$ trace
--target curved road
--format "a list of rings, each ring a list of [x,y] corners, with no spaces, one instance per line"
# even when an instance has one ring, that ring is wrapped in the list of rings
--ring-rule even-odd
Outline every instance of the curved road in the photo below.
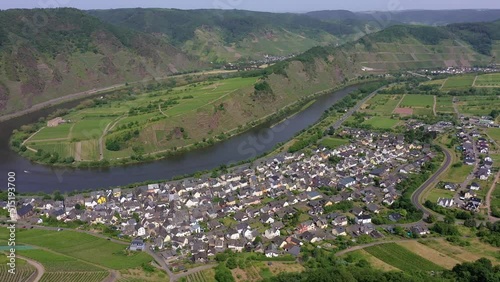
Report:
[[[423,205],[420,201],[420,198],[423,192],[425,192],[434,181],[450,166],[452,159],[451,155],[447,150],[443,148],[443,152],[445,155],[445,160],[443,165],[428,179],[412,194],[411,199],[412,204],[418,209],[424,212],[424,217],[429,215],[430,213]]]
[[[43,265],[36,261],[29,259],[25,257],[21,256],[18,255],[18,258],[20,258],[24,260],[29,264],[35,267],[36,268],[36,272],[29,277],[28,278],[26,281],[32,282],[36,282],[40,281],[42,277],[45,272]]]

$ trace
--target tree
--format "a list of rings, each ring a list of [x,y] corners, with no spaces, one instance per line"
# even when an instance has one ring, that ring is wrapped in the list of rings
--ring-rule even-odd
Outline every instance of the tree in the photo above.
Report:
[[[471,218],[470,219],[466,219],[464,222],[464,226],[469,227],[476,227],[477,224],[475,220]]]
[[[64,201],[64,197],[61,193],[60,191],[55,191],[54,194],[53,199],[56,201]]]
[[[229,269],[233,269],[237,268],[237,262],[235,258],[233,257],[229,257],[227,261],[226,260],[226,265]]]

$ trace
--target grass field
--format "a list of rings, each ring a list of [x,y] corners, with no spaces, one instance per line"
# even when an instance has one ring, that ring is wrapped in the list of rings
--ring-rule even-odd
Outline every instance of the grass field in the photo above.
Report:
[[[489,115],[493,109],[497,109],[500,108],[500,99],[496,96],[465,96],[456,98],[459,100],[458,105],[460,113],[465,114],[479,116],[485,115]]]
[[[54,127],[46,127],[41,130],[35,135],[30,139],[30,141],[34,141],[52,139],[57,139],[68,138],[72,124],[61,124],[60,126]]]
[[[129,253],[125,251],[126,245],[111,242],[105,239],[79,232],[66,230],[62,232],[32,229],[30,230],[18,230],[17,237],[18,242],[42,247],[65,256],[90,263],[113,269],[125,269],[138,267],[145,263],[149,262],[153,259],[145,253]],[[0,236],[6,237],[6,231],[2,230]],[[31,250],[26,252],[26,257],[33,254]],[[34,255],[46,255],[48,254],[39,252]]]
[[[389,118],[385,117],[373,117],[363,122],[363,124],[367,124],[372,126],[373,128],[388,129],[392,128],[398,124],[399,122],[399,120]]]
[[[320,143],[324,146],[330,149],[334,149],[341,146],[349,143],[349,140],[337,138],[323,138]]]
[[[232,272],[233,276],[237,282],[251,281],[252,282],[262,281],[264,279],[269,278],[273,276],[281,273],[298,272],[304,271],[304,267],[296,262],[274,262],[274,260],[270,266],[264,260],[259,262],[253,262],[249,265],[243,269],[233,269]]]
[[[487,130],[487,134],[492,138],[498,143],[500,144],[500,128],[488,128]]]
[[[406,95],[401,103],[401,107],[422,108],[430,108],[432,109],[434,103],[434,99],[433,96],[429,95],[411,94],[407,95]]]
[[[394,95],[380,94],[376,95],[366,103],[363,107],[363,111],[370,114],[383,115],[387,115],[392,113],[397,105],[400,101],[403,95]]]
[[[452,100],[453,102],[453,97],[449,96],[444,96],[446,97],[437,97],[436,100],[436,111],[442,113],[454,113],[454,110]]]
[[[91,264],[80,261],[73,257],[68,256],[40,249],[33,249],[31,250],[23,250],[18,252],[23,256],[32,259],[42,264],[47,272],[84,272],[88,271],[93,272],[104,271],[104,269]]]
[[[432,188],[426,195],[425,200],[428,200],[434,203],[436,203],[439,198],[453,198],[456,192],[451,191],[439,188]]]
[[[487,74],[479,75],[476,80],[475,82],[475,86],[478,87],[500,87],[500,73],[495,73],[493,74]]]
[[[437,239],[435,240],[429,240],[421,241],[421,243],[449,257],[461,262],[470,262],[475,261],[483,257],[490,259],[494,265],[500,264],[500,258],[498,252],[498,248],[485,244],[476,239],[471,240],[471,246],[463,247],[456,246],[451,244],[443,239]]]
[[[421,84],[426,85],[438,85],[440,87],[443,85],[446,80],[447,79],[438,79],[440,80],[435,80],[427,81]]]
[[[471,87],[474,81],[475,77],[475,75],[464,75],[462,76],[452,76],[448,78],[444,84],[442,89],[445,90],[450,90]]]
[[[404,271],[435,271],[442,270],[444,268],[426,259],[421,257],[405,248],[394,243],[386,243],[388,244],[383,244],[369,247],[364,250],[386,263]]]
[[[385,271],[395,271],[399,270],[399,269],[391,265],[386,263],[367,252],[364,249],[358,250],[351,252],[344,256],[349,257],[350,260],[358,261],[363,259],[369,262],[372,267]]]

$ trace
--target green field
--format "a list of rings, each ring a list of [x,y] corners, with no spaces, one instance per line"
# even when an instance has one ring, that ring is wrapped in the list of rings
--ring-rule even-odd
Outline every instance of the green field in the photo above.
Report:
[[[492,138],[499,144],[500,144],[500,128],[488,128],[487,130],[487,134]]]
[[[34,141],[52,139],[57,139],[68,138],[72,124],[67,123],[69,124],[62,124],[56,127],[46,127],[44,128],[30,139],[30,141]]]
[[[67,272],[104,271],[104,269],[93,265],[88,263],[83,262],[73,257],[68,256],[40,249],[34,249],[30,250],[23,250],[18,252],[23,256],[32,259],[42,264],[47,272]]]
[[[445,96],[443,97],[437,97],[436,100],[436,111],[440,113],[454,113],[453,102],[453,97],[451,96]]]
[[[401,103],[401,107],[422,108],[427,108],[427,107],[432,109],[434,103],[434,99],[433,96],[429,95],[411,94],[407,94],[409,95],[406,95]]]
[[[51,128],[44,128],[32,136],[27,145],[35,150],[41,149],[45,152],[57,153],[61,160],[70,157],[84,161],[96,161],[100,159],[98,141],[102,136],[104,148],[109,140],[119,142],[121,146],[110,151],[103,149],[105,159],[129,158],[134,153],[130,150],[135,147],[141,155],[189,145],[237,128],[258,117],[270,113],[264,109],[257,109],[249,105],[252,101],[253,86],[257,80],[254,76],[249,78],[234,78],[194,83],[178,87],[147,91],[137,94],[131,93],[88,100],[76,109],[63,116],[67,123]],[[80,159],[76,155],[75,148],[81,148]],[[295,96],[286,97],[288,103],[292,102]],[[24,154],[32,157],[34,153],[28,150]],[[230,110],[232,115],[223,116]]]
[[[62,232],[33,229],[30,230],[19,230],[17,234],[17,239],[19,243],[24,243],[36,246],[40,246],[54,252],[61,254],[61,259],[68,260],[66,256],[112,269],[125,269],[138,267],[147,262],[153,259],[145,253],[128,253],[126,250],[126,245],[111,242],[105,239],[79,232],[66,230]],[[37,255],[42,259],[48,253],[37,250],[22,251],[28,256]],[[6,231],[2,230],[0,236],[6,237]]]
[[[191,274],[186,277],[187,282],[216,282],[215,277],[215,272],[213,269],[210,269],[206,270],[198,272]]]
[[[370,114],[385,115],[391,114],[394,110],[397,105],[400,101],[403,95],[396,95],[380,94],[376,95],[366,103],[366,107],[362,111]]]
[[[478,87],[500,87],[500,73],[495,73],[493,74],[487,74],[479,75],[476,80],[475,82],[475,86]]]
[[[491,95],[489,96],[463,96],[457,98],[459,102],[458,103],[459,112],[463,114],[474,115],[476,116],[489,115],[493,109],[500,109],[500,98]]]
[[[398,245],[394,243],[386,243],[388,244],[383,244],[369,247],[364,249],[365,250],[372,255],[388,264],[393,266],[404,271],[436,271],[443,270],[442,267],[430,261],[419,256],[403,247]]]
[[[349,140],[337,138],[323,138],[320,143],[325,147],[330,149],[334,149],[341,146],[349,143]]]
[[[399,123],[399,120],[383,117],[373,117],[362,123],[365,124],[370,125],[374,128],[387,129],[393,128],[395,126]]]
[[[472,86],[475,78],[475,75],[464,75],[460,76],[452,76],[448,78],[444,84],[442,89],[444,90],[448,90],[473,87]]]
[[[427,81],[421,84],[426,85],[436,85],[440,87],[443,85],[446,80],[447,79],[438,79],[440,80],[435,80]]]

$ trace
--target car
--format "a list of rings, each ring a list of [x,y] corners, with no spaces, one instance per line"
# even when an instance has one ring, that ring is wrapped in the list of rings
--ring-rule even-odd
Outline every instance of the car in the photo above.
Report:
[[[63,229],[62,228],[58,228],[57,231],[62,231]]]
[[[107,240],[111,240],[111,238],[107,238]]]
[[[33,229],[34,227],[35,226],[30,226],[30,229]]]
[[[186,270],[182,271],[184,272],[188,272],[187,268]]]

